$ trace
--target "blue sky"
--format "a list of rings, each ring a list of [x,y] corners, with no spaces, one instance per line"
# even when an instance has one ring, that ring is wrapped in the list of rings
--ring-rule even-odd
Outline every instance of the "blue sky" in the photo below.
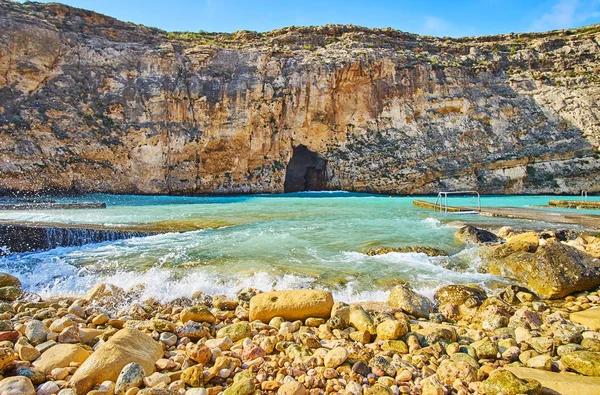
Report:
[[[580,26],[600,22],[600,0],[291,0],[70,0],[62,0],[65,4],[92,10],[124,20],[172,31],[208,31],[231,32],[238,30],[266,31],[288,26],[324,25],[328,23],[360,25],[370,27],[390,27],[409,32],[439,36],[461,36],[550,30]]]

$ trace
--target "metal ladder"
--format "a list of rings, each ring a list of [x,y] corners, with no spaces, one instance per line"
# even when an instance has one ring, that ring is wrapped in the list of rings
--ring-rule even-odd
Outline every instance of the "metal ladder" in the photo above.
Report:
[[[446,191],[442,191],[438,193],[434,206],[434,210],[437,210],[438,205],[438,201],[440,202],[439,206],[439,210],[441,213],[444,206],[445,210],[445,213],[448,213],[448,195],[459,194],[468,194],[477,195],[478,208],[477,212],[481,212],[481,208],[480,193],[476,191],[456,191],[450,192]],[[461,213],[476,213],[474,212],[464,211]]]

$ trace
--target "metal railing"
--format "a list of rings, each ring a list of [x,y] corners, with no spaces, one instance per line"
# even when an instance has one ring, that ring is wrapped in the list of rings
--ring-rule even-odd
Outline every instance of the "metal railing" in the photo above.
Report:
[[[438,193],[434,206],[434,210],[437,210],[438,205],[438,201],[440,202],[439,206],[439,210],[441,213],[443,208],[442,203],[445,208],[445,213],[448,213],[448,195],[452,195],[461,194],[463,195],[468,194],[477,195],[478,212],[481,212],[481,205],[480,196],[479,192],[475,191],[457,191],[451,192],[443,191]]]

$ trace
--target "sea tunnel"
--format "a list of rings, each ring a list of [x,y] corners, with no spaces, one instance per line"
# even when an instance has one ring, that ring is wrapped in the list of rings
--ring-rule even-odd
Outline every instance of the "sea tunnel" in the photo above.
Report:
[[[318,154],[310,150],[305,145],[299,145],[294,148],[292,157],[286,168],[286,175],[284,185],[284,192],[315,191],[324,190],[327,184],[326,171],[327,161]]]

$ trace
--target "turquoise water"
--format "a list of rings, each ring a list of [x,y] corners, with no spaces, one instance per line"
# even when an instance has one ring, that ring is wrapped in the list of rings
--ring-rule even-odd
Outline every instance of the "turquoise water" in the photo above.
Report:
[[[191,295],[196,291],[231,294],[243,287],[255,287],[263,290],[314,287],[331,289],[339,301],[384,300],[392,285],[404,282],[429,295],[439,286],[454,283],[475,283],[490,289],[505,285],[507,281],[477,272],[480,264],[474,247],[465,248],[456,243],[453,235],[460,223],[470,222],[498,227],[504,225],[547,228],[552,225],[466,214],[457,215],[437,213],[413,207],[412,198],[333,192],[262,195],[227,197],[189,197],[92,195],[83,197],[58,199],[65,201],[96,201],[108,203],[106,209],[80,210],[55,210],[28,212],[12,211],[0,212],[0,220],[103,225],[114,227],[141,227],[171,232],[119,241],[0,257],[0,269],[19,276],[27,290],[45,295],[82,294],[98,282],[105,281],[127,288],[141,284],[145,286],[143,297],[154,297],[165,300]],[[423,245],[445,249],[452,257],[434,257],[413,253],[394,253],[369,258],[363,253],[370,247]],[[558,197],[482,197],[482,206],[538,206]],[[458,205],[476,205],[476,199],[451,197],[448,203]],[[186,232],[173,231],[199,229]]]

